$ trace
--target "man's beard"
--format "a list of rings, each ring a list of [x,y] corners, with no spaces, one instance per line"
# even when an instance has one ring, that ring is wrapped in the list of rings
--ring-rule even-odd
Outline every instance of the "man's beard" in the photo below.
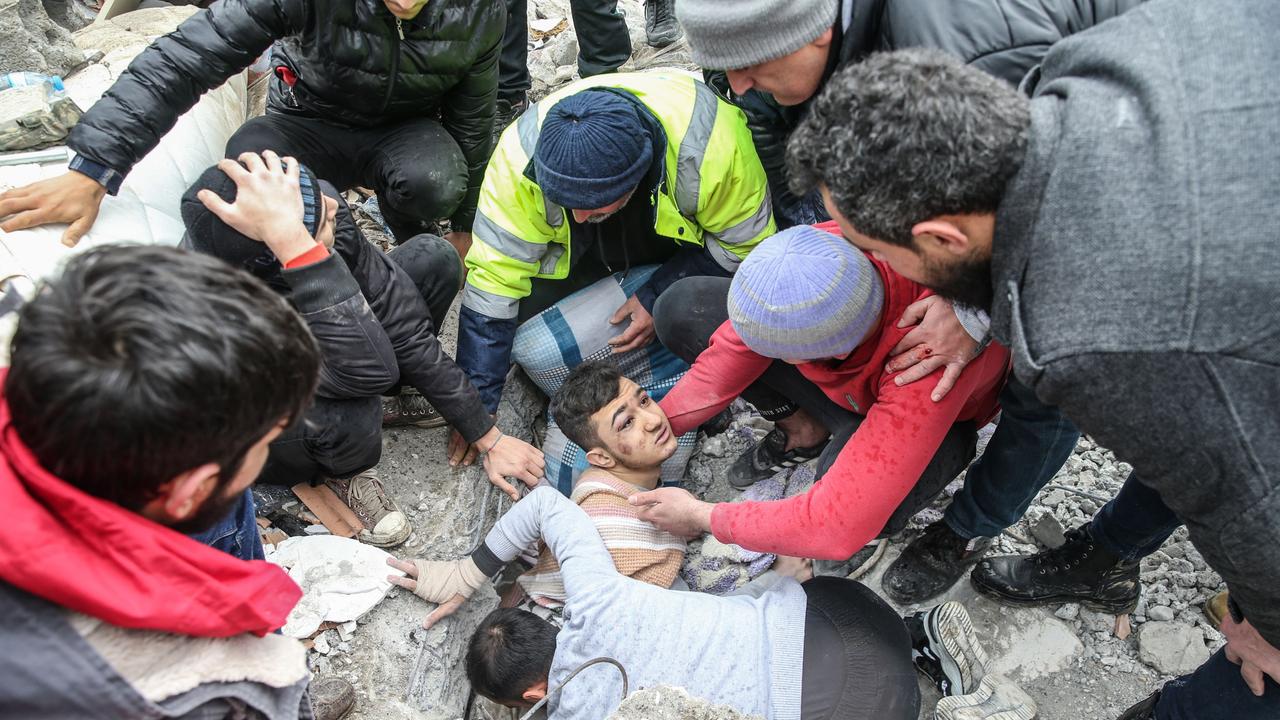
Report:
[[[990,311],[993,299],[993,291],[991,281],[991,257],[980,257],[975,253],[967,257],[947,264],[938,264],[925,257],[923,269],[926,277],[923,283],[937,294],[954,302],[985,311]]]
[[[178,523],[169,526],[180,533],[191,535],[205,532],[229,515],[239,502],[243,494],[243,490],[235,492],[229,495],[224,494],[225,490],[220,487],[200,507],[192,516]]]
[[[621,208],[608,213],[593,214],[585,219],[585,223],[590,224],[599,224],[604,222],[615,215]]]

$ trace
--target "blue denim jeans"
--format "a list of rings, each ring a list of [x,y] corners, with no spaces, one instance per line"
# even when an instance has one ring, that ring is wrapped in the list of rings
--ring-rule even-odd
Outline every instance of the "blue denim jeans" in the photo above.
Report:
[[[1096,513],[1090,525],[1090,533],[1099,544],[1125,561],[1139,559],[1155,552],[1182,523],[1173,511],[1167,507],[1156,491],[1139,481],[1135,473],[1131,473],[1115,497]]]
[[[1240,667],[1226,659],[1225,650],[1220,650],[1193,673],[1174,679],[1163,686],[1155,711],[1155,720],[1273,720],[1280,717],[1280,685],[1268,678],[1265,682],[1264,694],[1260,697],[1253,695],[1240,675]]]
[[[264,560],[264,551],[256,522],[256,510],[251,489],[246,489],[240,501],[229,514],[210,529],[198,534],[190,535],[193,539],[244,560]]]
[[[954,497],[944,516],[947,525],[962,538],[994,537],[1021,518],[1038,492],[1057,472],[1072,452],[1080,436],[1079,432],[1057,407],[1046,405],[1037,398],[1032,390],[1011,376],[1000,394],[1001,418],[985,452],[969,467],[964,485]]]

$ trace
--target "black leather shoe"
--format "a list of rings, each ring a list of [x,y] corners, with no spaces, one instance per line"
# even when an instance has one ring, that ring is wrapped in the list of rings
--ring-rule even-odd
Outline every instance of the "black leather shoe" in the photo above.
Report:
[[[1095,543],[1087,524],[1067,532],[1065,544],[1058,548],[1026,556],[1007,556],[984,559],[971,572],[971,583],[977,591],[993,599],[1007,604],[1032,606],[1049,604],[1078,603],[1091,610],[1115,614],[1129,613],[1135,611],[1140,593],[1139,561],[1126,562]]]
[[[1131,707],[1123,714],[1117,720],[1154,720],[1155,716],[1154,710],[1161,694],[1158,690],[1150,696]]]
[[[982,537],[967,539],[956,534],[942,519],[926,527],[923,533],[907,546],[886,572],[881,582],[883,590],[894,601],[903,605],[922,602],[943,593],[956,583],[964,573],[985,555],[991,544],[991,538]]]

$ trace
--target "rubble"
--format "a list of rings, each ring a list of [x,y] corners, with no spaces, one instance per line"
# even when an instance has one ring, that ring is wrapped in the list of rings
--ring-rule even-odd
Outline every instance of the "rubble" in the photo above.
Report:
[[[68,30],[52,20],[40,0],[0,0],[0,74],[21,71],[64,76],[85,62],[84,53],[76,47]]]
[[[743,714],[728,706],[712,704],[705,700],[691,697],[686,691],[680,688],[660,685],[631,693],[611,716],[608,720],[763,720],[760,716]]]

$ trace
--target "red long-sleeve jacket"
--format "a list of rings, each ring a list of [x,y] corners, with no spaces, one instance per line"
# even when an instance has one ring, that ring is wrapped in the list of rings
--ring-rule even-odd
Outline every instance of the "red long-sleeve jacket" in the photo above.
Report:
[[[951,426],[958,421],[990,422],[998,410],[997,398],[1006,376],[1010,356],[1004,347],[992,344],[966,367],[953,389],[938,403],[930,398],[940,372],[900,388],[886,368],[891,350],[911,328],[897,328],[897,321],[909,304],[931,294],[929,290],[894,273],[886,264],[871,258],[884,283],[884,308],[878,325],[846,359],[798,364],[797,369],[838,405],[865,415],[865,420],[841,451],[832,467],[807,493],[778,501],[717,504],[712,515],[712,531],[718,540],[752,550],[819,559],[846,559],[875,537],[922,474]],[[676,435],[693,429],[718,413],[763,373],[773,360],[750,350],[727,321],[713,336],[709,347],[661,402]]]

